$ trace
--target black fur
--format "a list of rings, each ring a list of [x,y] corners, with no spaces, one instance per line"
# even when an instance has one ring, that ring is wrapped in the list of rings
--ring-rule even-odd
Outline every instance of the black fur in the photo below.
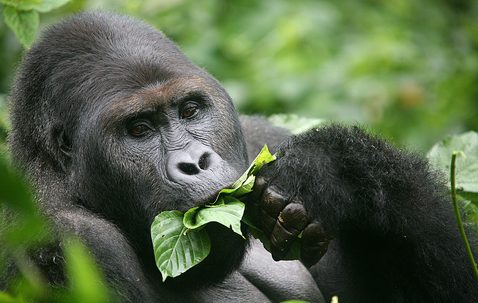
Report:
[[[449,195],[441,177],[434,172],[422,157],[394,148],[382,140],[369,135],[357,127],[348,128],[335,125],[329,125],[292,138],[281,145],[278,152],[282,157],[261,173],[271,179],[270,183],[302,201],[310,216],[319,222],[335,239],[325,256],[311,270],[327,301],[333,295],[338,295],[342,302],[478,302],[478,283],[475,279],[453,216]]]

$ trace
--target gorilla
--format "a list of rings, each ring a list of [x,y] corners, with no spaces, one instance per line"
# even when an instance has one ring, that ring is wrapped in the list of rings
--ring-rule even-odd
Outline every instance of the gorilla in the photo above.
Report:
[[[55,223],[55,234],[74,233],[89,247],[115,296],[123,302],[278,302],[290,299],[300,299],[312,302],[328,302],[336,294],[342,302],[478,302],[478,288],[459,236],[442,179],[423,158],[397,149],[357,127],[348,127],[332,124],[293,137],[284,129],[274,127],[261,117],[239,116],[226,92],[213,77],[190,62],[172,42],[152,27],[133,19],[108,13],[88,12],[71,17],[47,29],[26,55],[20,67],[10,98],[12,126],[9,142],[15,164],[23,170],[33,184],[41,210]],[[162,282],[155,264],[149,229],[155,215],[166,210],[186,210],[211,200],[218,191],[234,182],[248,166],[248,162],[265,143],[278,153],[278,159],[263,169],[256,181],[255,190],[247,199],[247,210],[270,239],[272,256],[253,240],[246,241],[225,227],[215,224],[206,227],[211,238],[211,252],[205,261],[179,277]],[[62,287],[68,284],[61,264],[53,259],[62,253],[60,244],[43,250],[40,267],[50,284]],[[299,234],[302,238],[301,261],[275,261],[283,258]]]

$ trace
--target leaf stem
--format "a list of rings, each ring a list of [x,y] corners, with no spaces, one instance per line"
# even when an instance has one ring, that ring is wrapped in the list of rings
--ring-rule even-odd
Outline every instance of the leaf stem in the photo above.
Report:
[[[466,248],[466,250],[476,278],[478,281],[478,272],[477,263],[476,263],[467,237],[464,228],[457,201],[456,192],[456,180],[455,175],[456,165],[456,161],[457,151],[452,153],[451,161],[450,174],[451,190],[452,202],[457,223],[460,233]]]

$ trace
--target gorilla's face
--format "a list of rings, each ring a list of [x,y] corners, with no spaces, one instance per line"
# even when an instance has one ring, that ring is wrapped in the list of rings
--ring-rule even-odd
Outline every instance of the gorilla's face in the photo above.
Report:
[[[177,75],[159,83],[143,87],[126,96],[91,102],[82,116],[77,137],[74,141],[81,147],[73,159],[72,166],[77,178],[79,199],[84,205],[116,223],[125,233],[135,247],[147,255],[153,253],[149,246],[149,227],[155,215],[162,211],[175,209],[183,211],[212,200],[218,190],[233,183],[247,167],[247,158],[241,130],[234,108],[227,94],[212,78],[198,74]],[[213,247],[210,258],[217,263],[207,262],[188,274],[196,281],[198,275],[215,273],[219,280],[224,273],[217,269],[218,259],[228,265],[237,264],[244,251],[244,241],[224,227],[212,226],[210,232]]]
[[[115,223],[125,234],[143,260],[152,261],[152,252],[149,228],[155,216],[162,211],[169,210],[185,211],[190,208],[211,201],[219,190],[233,183],[247,167],[247,156],[243,137],[237,114],[228,95],[214,79],[203,71],[191,65],[189,70],[162,75],[161,79],[110,96],[103,92],[84,100],[75,133],[72,139],[71,178],[77,201],[89,209]],[[212,251],[208,260],[179,279],[184,284],[184,279],[203,280],[220,279],[241,260],[245,247],[244,240],[224,227],[212,226],[210,231]],[[120,91],[116,86],[122,84],[112,80],[109,89]],[[125,72],[125,82],[129,75]],[[91,75],[95,84],[95,75]],[[217,266],[222,262],[225,266]]]
[[[113,187],[131,200],[139,199],[135,206],[145,212],[149,221],[161,211],[174,209],[183,211],[211,200],[218,190],[232,183],[246,167],[247,163],[241,130],[233,107],[228,97],[215,81],[196,75],[179,75],[175,77],[141,89],[121,99],[110,99],[100,106],[95,104],[84,114],[81,138],[84,149],[78,164],[83,164],[89,175],[98,172],[109,189],[103,188],[109,193]]]

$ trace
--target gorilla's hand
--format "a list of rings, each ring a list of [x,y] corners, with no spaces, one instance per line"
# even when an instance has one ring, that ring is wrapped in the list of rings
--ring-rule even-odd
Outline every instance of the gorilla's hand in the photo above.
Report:
[[[330,159],[319,156],[325,152],[321,147],[319,134],[314,130],[308,133],[293,137],[279,147],[277,160],[263,168],[257,177],[253,192],[249,198],[250,202],[248,209],[256,223],[270,240],[272,257],[277,260],[283,259],[287,254],[294,240],[301,234],[301,243],[300,252],[301,260],[308,266],[315,264],[326,253],[334,228],[324,230],[319,210],[321,203],[320,188],[326,185],[329,171]]]
[[[300,256],[302,261],[307,267],[317,263],[327,250],[328,245],[331,238],[326,234],[319,222],[310,219],[301,201],[296,198],[282,193],[287,192],[284,188],[279,189],[268,178],[261,176],[256,179],[251,201],[252,215],[270,241],[271,254],[276,261],[284,258],[287,254],[292,244],[300,234],[301,236]],[[274,170],[274,165],[268,169],[270,172]]]
[[[403,213],[404,205],[411,197],[402,197],[403,193],[415,186],[415,176],[410,174],[410,167],[424,166],[423,162],[398,151],[384,141],[369,135],[359,128],[331,125],[312,130],[306,133],[292,137],[278,147],[277,160],[266,166],[259,172],[249,208],[256,224],[264,230],[271,243],[271,251],[275,259],[281,259],[286,255],[294,239],[302,233],[301,259],[307,265],[315,264],[326,251],[328,244],[332,237],[339,238],[345,234],[352,235],[362,232],[389,230],[396,213]],[[404,198],[403,202],[390,199],[394,197]]]

